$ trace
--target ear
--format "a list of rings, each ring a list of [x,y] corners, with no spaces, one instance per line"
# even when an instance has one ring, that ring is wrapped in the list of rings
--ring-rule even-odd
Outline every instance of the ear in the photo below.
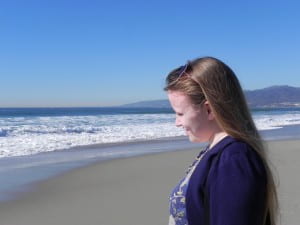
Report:
[[[206,114],[207,114],[208,118],[208,120],[214,120],[215,118],[213,111],[212,111],[210,103],[206,100],[203,105],[204,105],[204,109]]]

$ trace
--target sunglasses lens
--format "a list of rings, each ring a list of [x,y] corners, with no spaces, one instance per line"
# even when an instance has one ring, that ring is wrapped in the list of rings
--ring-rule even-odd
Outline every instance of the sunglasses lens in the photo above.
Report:
[[[180,70],[178,77],[179,78],[184,74],[187,68],[187,64],[183,66],[182,67]]]

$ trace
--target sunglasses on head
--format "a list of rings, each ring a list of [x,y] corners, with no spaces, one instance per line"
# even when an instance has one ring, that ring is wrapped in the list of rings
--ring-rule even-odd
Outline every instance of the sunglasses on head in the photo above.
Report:
[[[188,63],[182,66],[181,67],[178,73],[179,74],[178,77],[171,83],[175,83],[184,75],[186,75],[190,77],[190,74],[186,72],[189,65]]]

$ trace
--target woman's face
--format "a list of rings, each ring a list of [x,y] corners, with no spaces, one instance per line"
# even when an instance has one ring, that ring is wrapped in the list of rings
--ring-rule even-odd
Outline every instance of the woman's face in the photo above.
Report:
[[[178,127],[182,127],[185,131],[191,142],[208,142],[214,133],[215,121],[211,111],[207,102],[200,106],[193,105],[189,97],[181,92],[177,91],[168,91],[168,97],[171,105],[176,114],[176,118],[175,125]]]

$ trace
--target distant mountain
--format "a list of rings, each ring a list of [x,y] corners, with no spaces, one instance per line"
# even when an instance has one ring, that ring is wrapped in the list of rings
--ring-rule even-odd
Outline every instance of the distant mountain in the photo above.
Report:
[[[251,108],[264,107],[262,108],[275,107],[300,107],[300,87],[293,87],[285,85],[283,86],[273,86],[261,89],[253,90],[245,90],[244,92],[248,103]],[[120,107],[134,107],[157,108],[171,108],[170,104],[168,100],[153,100],[151,101],[146,101],[138,102],[130,104],[123,105]]]
[[[286,86],[274,86],[262,89],[250,91],[245,91],[245,93],[248,103],[250,107],[293,107],[300,106],[300,88],[298,87],[293,87],[285,85]]]
[[[128,104],[123,105],[120,107],[136,107],[153,108],[171,108],[171,106],[168,100],[154,100],[150,101],[144,101]]]

